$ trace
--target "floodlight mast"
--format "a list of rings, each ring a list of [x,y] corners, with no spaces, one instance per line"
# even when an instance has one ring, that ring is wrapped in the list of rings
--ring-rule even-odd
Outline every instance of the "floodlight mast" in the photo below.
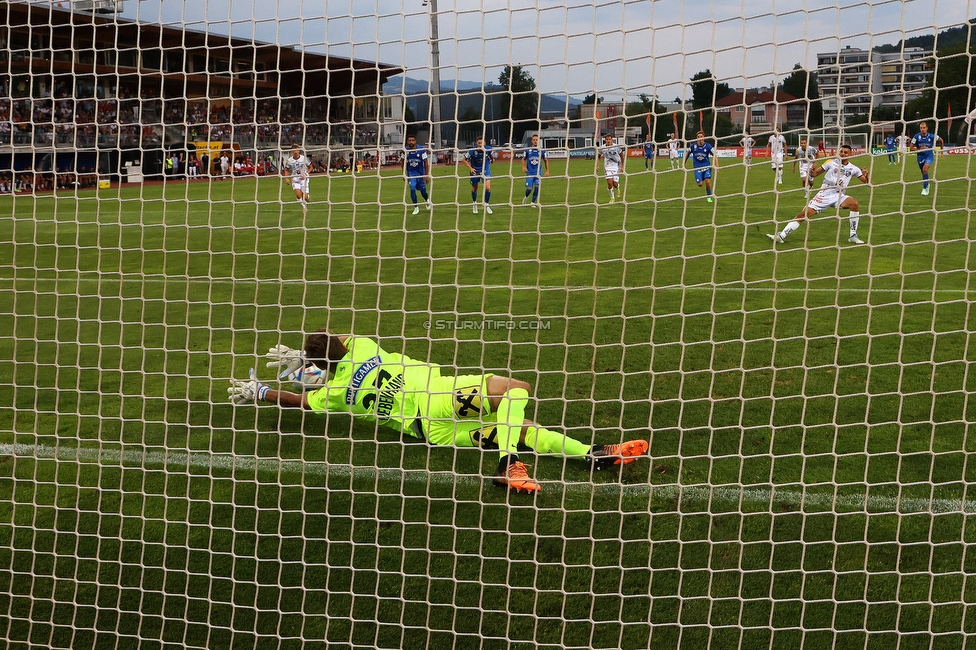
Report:
[[[424,0],[423,6],[429,6],[431,19],[430,29],[432,73],[431,78],[430,116],[432,123],[431,135],[435,151],[441,147],[441,124],[439,96],[440,92],[440,67],[439,44],[438,17],[437,0]]]

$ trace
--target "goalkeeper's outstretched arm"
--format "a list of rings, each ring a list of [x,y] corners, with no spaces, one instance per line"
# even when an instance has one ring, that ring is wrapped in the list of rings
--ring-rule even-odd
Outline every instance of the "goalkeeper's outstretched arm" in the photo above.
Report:
[[[249,375],[247,380],[230,379],[231,386],[227,390],[231,402],[238,405],[260,402],[272,403],[287,408],[298,408],[311,409],[305,393],[299,394],[281,390],[275,390],[269,385],[258,380],[254,368],[250,368]]]
[[[334,335],[325,328],[307,337],[304,350],[296,350],[283,345],[271,347],[265,357],[269,360],[266,367],[279,369],[278,380],[290,381],[298,393],[273,389],[257,379],[255,369],[251,368],[247,380],[230,379],[231,385],[228,391],[230,400],[236,404],[263,402],[273,403],[283,407],[299,407],[310,409],[305,391],[315,390],[325,386],[335,363],[342,359],[347,351],[346,345],[349,335]]]

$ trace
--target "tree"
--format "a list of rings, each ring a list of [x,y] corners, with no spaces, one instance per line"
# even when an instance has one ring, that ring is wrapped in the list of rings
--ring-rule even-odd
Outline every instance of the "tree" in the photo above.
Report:
[[[693,107],[698,109],[714,107],[715,103],[731,94],[733,89],[726,83],[717,83],[715,78],[709,69],[697,73],[692,77],[691,82],[693,97]]]
[[[819,90],[816,75],[812,75],[797,62],[790,74],[783,80],[781,87],[784,92],[798,98],[819,99]]]
[[[807,125],[813,127],[822,127],[822,108],[819,99],[819,89],[816,75],[809,72],[797,63],[790,74],[784,79],[780,87],[784,92],[795,97],[807,100]]]
[[[473,142],[478,135],[483,135],[484,127],[482,120],[482,113],[472,106],[470,106],[459,116],[460,126],[460,133],[466,142]]]
[[[499,77],[499,82],[503,88],[503,93],[501,97],[501,110],[502,116],[507,118],[505,125],[508,131],[507,138],[514,142],[520,141],[526,130],[539,127],[538,110],[540,100],[534,79],[520,66],[506,66]]]
[[[627,102],[624,112],[627,117],[627,125],[630,127],[640,127],[642,130],[642,136],[646,136],[648,133],[652,133],[652,139],[656,138],[657,124],[657,116],[664,113],[664,109],[660,105],[655,98],[650,97],[642,93],[636,102]],[[648,128],[648,115],[650,118],[650,128]]]
[[[657,124],[655,128],[655,141],[665,142],[670,139],[672,133],[675,131],[674,126],[676,121],[678,125],[677,134],[678,139],[684,139],[687,122],[687,115],[683,112],[678,112],[664,115],[657,119]]]
[[[581,104],[594,104],[592,105],[601,104],[604,102],[604,97],[597,98],[597,94],[591,94],[584,97]]]
[[[972,88],[976,80],[976,68],[969,63],[976,53],[976,41],[968,49],[963,45],[954,45],[937,51],[931,65],[935,71],[931,79],[931,86],[922,92],[921,96],[907,103],[904,109],[904,119],[909,123],[909,130],[913,132],[918,130],[917,123],[922,120],[930,120],[929,125],[932,130],[938,132],[949,142],[964,134],[960,133],[962,122],[962,116],[968,113],[974,98]],[[949,107],[953,107],[953,133],[946,132]],[[932,124],[933,119],[939,120],[940,124]]]

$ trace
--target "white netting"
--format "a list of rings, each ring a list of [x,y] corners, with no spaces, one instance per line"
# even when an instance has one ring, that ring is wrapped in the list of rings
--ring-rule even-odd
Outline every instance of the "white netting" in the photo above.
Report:
[[[972,632],[970,442],[971,204],[967,114],[973,106],[971,3],[945,0],[706,4],[634,1],[581,4],[478,0],[348,3],[134,0],[123,2],[6,2],[0,10],[0,399],[0,636],[10,647],[703,648],[958,648]],[[228,379],[249,376],[283,389],[263,356],[272,345],[301,349],[305,335],[325,327],[378,341],[385,351],[440,364],[443,376],[491,373],[530,384],[527,418],[586,447],[649,439],[651,457],[598,473],[583,459],[521,452],[542,492],[532,497],[493,485],[498,452],[423,443],[409,435],[415,422],[429,438],[435,424],[424,414],[398,431],[346,415],[227,403]],[[803,138],[819,167],[850,143],[858,173],[838,202],[791,230],[790,222],[822,188],[801,186]],[[430,153],[427,183],[403,178],[408,134]],[[376,381],[376,414],[416,387],[390,375]],[[698,130],[714,154],[695,170]],[[456,397],[455,417],[477,407],[470,391]],[[938,149],[929,164],[923,122]],[[782,176],[773,149],[783,134]]]

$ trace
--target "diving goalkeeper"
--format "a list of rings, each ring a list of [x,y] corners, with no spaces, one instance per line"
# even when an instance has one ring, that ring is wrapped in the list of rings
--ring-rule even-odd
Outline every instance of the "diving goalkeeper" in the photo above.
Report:
[[[526,420],[524,411],[528,401],[530,385],[523,381],[491,374],[442,376],[438,364],[417,361],[400,354],[385,351],[369,337],[334,334],[325,329],[307,336],[303,352],[279,345],[269,350],[267,367],[283,368],[278,378],[294,381],[302,393],[274,389],[257,379],[253,368],[247,380],[231,379],[230,400],[237,405],[262,401],[285,407],[300,407],[316,412],[347,412],[439,446],[478,447],[499,452],[500,459],[494,482],[513,491],[540,492],[541,485],[530,477],[518,454],[520,447],[541,454],[559,454],[589,463],[596,470],[629,463],[646,454],[650,445],[645,440],[632,440],[622,444],[590,446]]]

